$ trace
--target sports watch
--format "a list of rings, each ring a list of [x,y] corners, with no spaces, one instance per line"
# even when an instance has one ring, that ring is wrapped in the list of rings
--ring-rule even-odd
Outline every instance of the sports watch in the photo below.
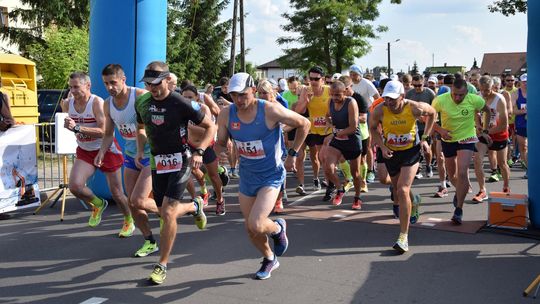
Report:
[[[298,156],[298,152],[291,148],[291,149],[288,150],[288,155],[293,157],[297,157]]]

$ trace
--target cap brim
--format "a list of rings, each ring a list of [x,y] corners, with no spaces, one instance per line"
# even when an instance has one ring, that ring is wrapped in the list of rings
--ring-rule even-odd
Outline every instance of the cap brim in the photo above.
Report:
[[[382,97],[385,98],[383,97],[388,97],[392,99],[396,99],[402,94],[394,93],[386,93],[385,95],[384,93]]]
[[[242,87],[244,88],[238,87],[229,87],[228,90],[230,93],[233,92],[238,93],[242,93],[246,91],[246,90],[250,88],[248,87]]]
[[[144,77],[139,81],[141,82],[153,84],[158,84],[162,82],[166,77],[160,77],[156,78],[152,77]]]

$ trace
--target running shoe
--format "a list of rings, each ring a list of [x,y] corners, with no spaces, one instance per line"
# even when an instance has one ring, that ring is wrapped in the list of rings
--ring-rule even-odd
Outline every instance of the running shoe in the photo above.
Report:
[[[445,183],[446,183],[446,187],[448,188],[452,187],[452,185],[450,181],[448,180],[446,180]]]
[[[365,185],[362,187],[361,187],[360,191],[363,193],[367,193],[369,190],[367,184]]]
[[[421,173],[419,170],[415,176],[415,179],[422,179],[424,177],[422,173]]]
[[[227,168],[225,166],[221,166],[220,164],[218,171],[219,176],[222,182],[223,187],[227,186],[230,180],[230,179]]]
[[[224,199],[220,202],[216,202],[216,215],[221,216],[226,214],[225,205],[225,199]]]
[[[271,236],[274,241],[274,251],[275,255],[280,256],[281,256],[285,253],[288,248],[289,242],[287,236],[286,229],[287,231],[287,225],[285,220],[281,218],[277,218],[274,222],[281,226],[281,230],[280,232],[276,234]]]
[[[91,227],[95,227],[98,226],[101,221],[101,218],[104,211],[107,207],[108,205],[108,201],[104,199],[102,199],[102,203],[103,203],[101,207],[96,207],[92,205],[92,213],[89,219],[88,225]]]
[[[362,200],[358,197],[354,197],[354,200],[352,206],[352,210],[361,210],[362,206]]]
[[[230,178],[237,179],[239,178],[239,175],[235,172],[231,172],[229,175]]]
[[[431,165],[427,165],[426,168],[426,177],[431,178],[433,177],[433,169]]]
[[[319,179],[314,179],[313,182],[314,186],[314,190],[316,191],[321,190],[321,187]]]
[[[438,190],[434,195],[434,197],[438,198],[442,198],[448,196],[448,189],[441,186],[440,187],[439,185]]]
[[[338,190],[332,202],[333,206],[337,206],[341,205],[343,197],[345,193],[343,190]]]
[[[503,191],[502,189],[503,193],[510,193],[511,192],[509,187],[503,187]]]
[[[271,272],[279,267],[280,265],[275,255],[273,260],[269,260],[265,258],[262,259],[264,260],[260,263],[262,264],[259,270],[255,273],[255,278],[259,280],[265,280],[271,277]]]
[[[307,193],[304,189],[303,185],[298,185],[296,188],[296,193],[302,196],[308,195],[307,194]]]
[[[217,195],[216,191],[213,191],[212,195],[210,196],[209,200],[214,201],[218,200],[217,199]]]
[[[145,257],[153,253],[158,251],[159,249],[157,242],[153,243],[149,240],[145,240],[144,244],[143,245],[140,249],[135,252],[134,256],[137,257]]]
[[[155,265],[153,270],[148,279],[154,284],[158,285],[163,283],[165,281],[166,277],[166,267],[158,263],[158,264]]]
[[[344,187],[345,192],[347,192],[351,189],[354,188],[354,185],[352,181],[348,181],[346,185]]]
[[[527,169],[527,167],[526,163],[522,160],[520,160],[520,163],[523,169]]]
[[[273,213],[275,214],[279,214],[284,212],[284,209],[282,199],[277,199],[275,203],[275,208],[274,206]]]
[[[399,205],[392,204],[394,205],[392,205],[393,209],[393,212],[394,218],[398,219],[399,217]]]
[[[514,165],[514,161],[512,159],[508,159],[507,162],[507,163],[510,168]]]
[[[366,179],[367,183],[374,183],[375,179],[375,175],[373,171],[368,171]]]
[[[488,199],[488,196],[486,191],[485,190],[481,190],[472,199],[473,203],[480,203]]]
[[[129,221],[124,221],[123,227],[121,229],[118,235],[121,238],[126,238],[132,236],[135,229],[135,226],[133,220]]]
[[[321,182],[321,187],[325,187],[324,188],[328,187],[328,184],[326,180],[324,178]]]
[[[400,235],[397,240],[393,247],[396,250],[401,254],[402,254],[408,251],[408,239],[407,241],[405,235],[401,234]]]
[[[328,186],[326,189],[325,194],[323,198],[323,201],[330,201],[332,198],[332,194],[335,192],[336,188],[332,186]]]
[[[456,207],[452,218],[452,222],[459,225],[462,224],[462,220],[463,212],[462,208],[460,208]]]
[[[208,206],[209,197],[210,197],[209,193],[207,192],[203,194],[202,193],[201,197],[203,201],[203,206],[206,207]]]
[[[490,176],[487,181],[490,182],[498,182],[499,180],[498,174],[496,170],[493,170]]]
[[[194,216],[196,226],[201,230],[205,229],[207,223],[207,219],[205,214],[204,212],[203,201],[201,197],[197,197],[192,201],[197,205],[198,209],[196,213],[193,213],[193,218]]]
[[[421,202],[421,198],[420,196],[416,194],[413,199],[412,204],[410,220],[411,225],[412,224],[414,224],[418,221],[419,217],[419,206]]]
[[[528,172],[526,172],[524,176],[523,175],[522,179],[528,179]]]

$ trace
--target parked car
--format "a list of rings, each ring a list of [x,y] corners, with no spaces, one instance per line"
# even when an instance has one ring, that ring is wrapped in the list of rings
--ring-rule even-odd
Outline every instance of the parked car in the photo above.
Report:
[[[55,114],[62,111],[61,104],[62,99],[66,98],[68,94],[68,90],[52,89],[42,89],[37,91],[38,99],[38,107],[39,117],[38,119],[39,123],[54,123]],[[38,131],[39,133],[40,148],[43,150],[50,151],[54,150],[55,133],[54,132],[54,124],[46,124],[40,126]]]

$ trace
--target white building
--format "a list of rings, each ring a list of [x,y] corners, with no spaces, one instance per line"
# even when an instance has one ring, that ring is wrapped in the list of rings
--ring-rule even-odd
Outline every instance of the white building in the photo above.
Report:
[[[5,27],[3,26],[12,27],[19,27],[23,28],[27,26],[17,20],[18,21],[8,18],[8,13],[17,8],[29,8],[24,5],[18,0],[0,0],[0,26]],[[7,53],[20,54],[18,45],[8,44],[8,40],[0,40],[0,53]]]
[[[277,59],[271,61],[258,66],[257,67],[258,73],[259,78],[267,78],[276,80],[280,78],[287,78],[293,76],[300,76],[300,71],[293,69],[283,69],[280,65]]]

